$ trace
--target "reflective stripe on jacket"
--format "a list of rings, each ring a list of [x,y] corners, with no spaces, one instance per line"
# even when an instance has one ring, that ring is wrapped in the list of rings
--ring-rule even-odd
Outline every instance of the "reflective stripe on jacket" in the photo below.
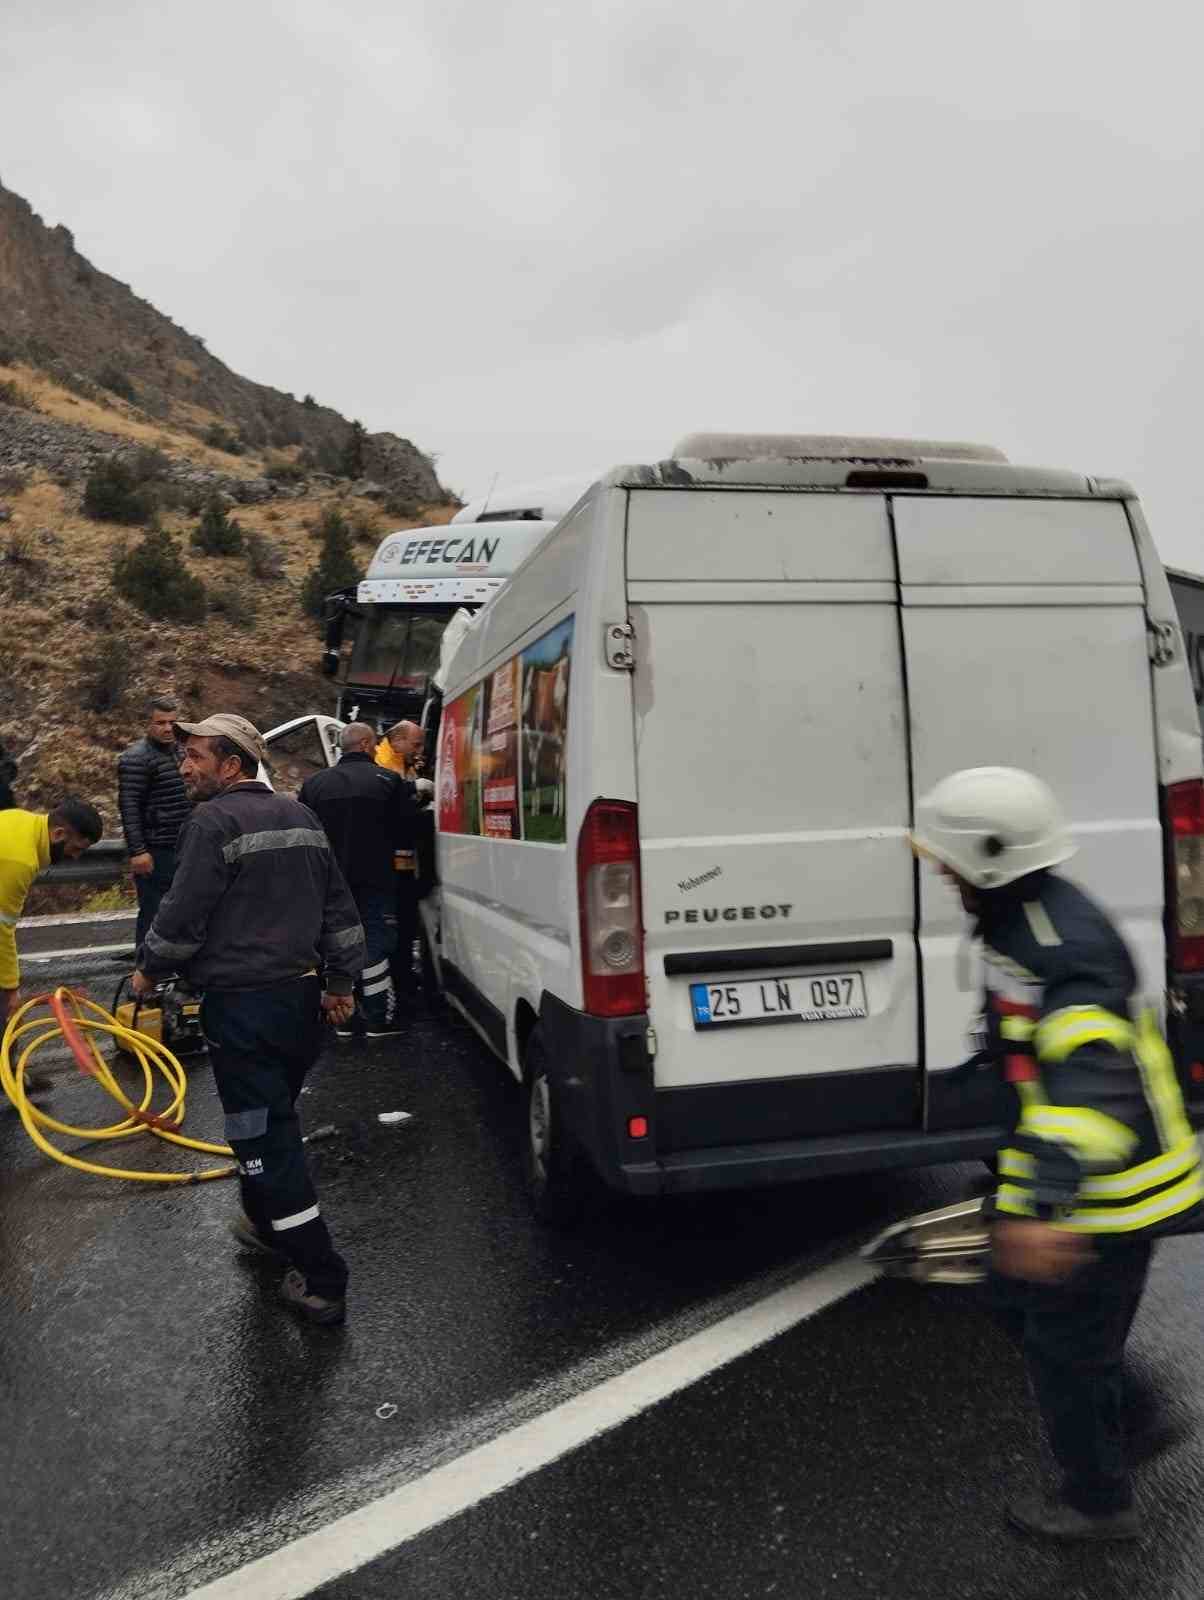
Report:
[[[1141,1009],[1134,1021],[1137,976],[1131,956],[1108,916],[1068,880],[1044,872],[985,898],[980,921],[986,967],[988,1024],[993,1054],[1017,1092],[1019,1115],[1007,1147],[998,1154],[1000,1182],[992,1207],[999,1213],[1050,1220],[1075,1232],[1116,1233],[1167,1229],[1204,1200],[1204,1175],[1198,1142],[1188,1123],[1172,1060],[1152,1009]]]
[[[161,904],[138,955],[138,967],[153,977],[183,971],[196,986],[210,991],[267,988],[323,966],[328,990],[348,994],[365,961],[365,941],[356,906],[317,817],[301,804],[249,779],[198,805],[181,834],[179,865],[170,890]]]

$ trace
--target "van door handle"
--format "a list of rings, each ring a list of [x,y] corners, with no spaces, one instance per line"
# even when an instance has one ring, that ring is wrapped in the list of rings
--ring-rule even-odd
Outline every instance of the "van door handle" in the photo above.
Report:
[[[668,976],[693,975],[754,969],[800,967],[890,960],[893,955],[893,939],[887,938],[855,941],[835,941],[829,943],[675,953],[665,954],[664,971]]]

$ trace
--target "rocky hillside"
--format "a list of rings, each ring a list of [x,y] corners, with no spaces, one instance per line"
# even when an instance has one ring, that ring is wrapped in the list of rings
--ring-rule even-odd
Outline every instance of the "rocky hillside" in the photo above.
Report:
[[[76,251],[72,234],[63,226],[48,228],[25,200],[0,186],[0,362],[22,361],[39,368],[71,390],[123,398],[147,418],[211,443],[226,443],[236,451],[297,448],[306,466],[337,473],[347,464],[353,424],[309,395],[299,399],[235,374],[207,350],[204,339],[181,328],[122,283],[100,271]],[[430,461],[410,442],[388,433],[365,435],[351,465],[355,474],[426,504],[444,497]]]
[[[370,435],[332,410],[264,387],[232,373],[189,334],[79,256],[65,228],[47,229],[22,200],[0,188],[0,607],[4,619],[0,669],[0,741],[19,761],[17,801],[38,807],[71,789],[96,802],[116,833],[114,756],[140,730],[148,696],[171,691],[194,713],[237,709],[266,729],[304,711],[333,708],[331,686],[319,675],[320,629],[301,607],[301,587],[318,559],[320,526],[333,510],[343,517],[361,571],[381,537],[395,527],[448,520],[454,509],[429,460],[407,441],[388,434]],[[149,527],[172,535],[189,571],[206,586],[202,610],[187,621],[155,620],[112,585],[120,555],[143,540]],[[84,512],[88,479],[117,458],[145,482],[151,509],[136,527]],[[192,543],[203,508],[216,500],[240,526],[241,547],[230,555],[201,555]]]

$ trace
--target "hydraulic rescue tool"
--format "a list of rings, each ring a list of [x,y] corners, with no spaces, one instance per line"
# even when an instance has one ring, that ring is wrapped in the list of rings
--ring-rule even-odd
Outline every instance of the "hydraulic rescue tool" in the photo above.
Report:
[[[159,983],[150,999],[122,998],[129,987],[131,978],[127,975],[118,986],[110,1009],[113,1016],[123,1029],[147,1036],[177,1054],[194,1053],[205,1049],[205,1043],[200,1024],[200,1000],[179,978],[169,978]],[[120,1035],[115,1037],[116,1048],[126,1054],[134,1053]]]
[[[917,1215],[888,1227],[861,1250],[861,1257],[890,1277],[908,1279],[915,1282],[966,1285],[980,1282],[986,1277],[989,1254],[989,1232],[984,1216],[984,1197],[978,1197]]]
[[[62,988],[26,1001],[10,1018],[0,1045],[0,1085],[16,1110],[29,1137],[39,1149],[59,1163],[98,1175],[156,1183],[191,1183],[234,1175],[238,1168],[230,1163],[196,1172],[144,1171],[105,1166],[83,1160],[53,1145],[45,1134],[49,1131],[73,1139],[100,1141],[127,1139],[148,1131],[164,1141],[209,1154],[231,1158],[234,1152],[226,1145],[187,1138],[180,1131],[185,1113],[186,1076],[183,1067],[166,1045],[145,1033],[125,1026],[101,1007],[69,989]],[[82,1128],[59,1121],[29,1101],[24,1077],[36,1052],[51,1041],[65,1040],[79,1069],[96,1080],[123,1108],[123,1120],[104,1128]],[[110,1036],[122,1051],[136,1059],[144,1080],[140,1100],[136,1103],[119,1082],[97,1044],[98,1037]],[[151,1109],[156,1087],[156,1072],[164,1077],[171,1095],[170,1103],[159,1112]]]

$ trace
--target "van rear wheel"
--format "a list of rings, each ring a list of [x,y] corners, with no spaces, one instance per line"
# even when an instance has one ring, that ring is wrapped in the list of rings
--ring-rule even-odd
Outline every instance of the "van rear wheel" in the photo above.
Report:
[[[532,1210],[541,1221],[564,1228],[576,1224],[586,1216],[598,1186],[583,1154],[566,1132],[556,1090],[549,1075],[547,1054],[541,1028],[535,1027],[528,1042],[524,1066],[525,1135],[523,1149],[524,1178]]]

